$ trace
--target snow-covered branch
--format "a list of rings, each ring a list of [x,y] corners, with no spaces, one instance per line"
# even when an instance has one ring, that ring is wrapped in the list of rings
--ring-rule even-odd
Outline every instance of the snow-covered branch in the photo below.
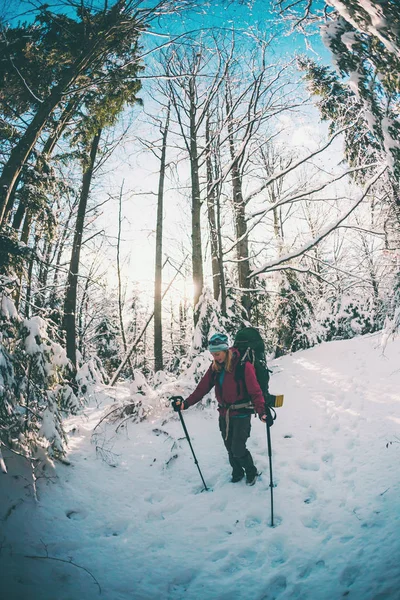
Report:
[[[387,169],[387,165],[384,165],[366,184],[363,191],[354,203],[347,209],[332,223],[326,227],[316,236],[305,244],[299,249],[288,253],[285,255],[268,262],[261,267],[253,271],[250,275],[252,277],[270,270],[274,267],[281,265],[300,256],[318,244],[341,224],[361,203],[367,195],[370,189],[379,179]]]

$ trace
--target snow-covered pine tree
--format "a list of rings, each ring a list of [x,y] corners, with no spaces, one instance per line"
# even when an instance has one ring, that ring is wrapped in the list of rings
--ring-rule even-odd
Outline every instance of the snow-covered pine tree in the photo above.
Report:
[[[97,355],[101,361],[104,368],[108,376],[111,376],[115,371],[119,364],[121,359],[119,355],[120,344],[119,343],[119,334],[118,321],[116,316],[113,318],[105,313],[96,327],[93,340]]]
[[[241,303],[242,296],[242,292],[238,290],[237,285],[236,287],[232,273],[226,273],[226,312],[227,316],[224,321],[224,325],[227,333],[231,338],[233,340],[238,330],[244,327],[251,326],[251,323],[244,317],[245,313],[244,307]]]
[[[3,276],[0,282],[0,319],[1,331],[0,356],[0,444],[29,458],[34,457],[40,448],[51,456],[61,456],[65,450],[65,435],[62,422],[63,417],[77,411],[81,405],[65,378],[68,362],[65,351],[51,336],[51,324],[37,315],[29,319],[23,319],[18,313],[10,296],[11,290],[11,281]]]
[[[274,308],[275,320],[274,324],[275,338],[275,356],[278,357],[293,351],[307,348],[313,345],[317,340],[313,334],[314,312],[312,303],[302,278],[292,271],[281,271],[280,276],[281,282],[280,282],[276,305]]]
[[[197,322],[194,332],[191,350],[192,356],[207,349],[209,337],[214,333],[218,332],[222,332],[226,333],[225,329],[224,322],[218,302],[214,299],[212,290],[209,287],[205,286],[203,290],[198,303],[195,309],[198,315]]]

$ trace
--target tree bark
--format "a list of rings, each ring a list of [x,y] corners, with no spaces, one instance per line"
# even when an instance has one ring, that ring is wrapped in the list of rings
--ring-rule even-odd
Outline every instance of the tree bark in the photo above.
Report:
[[[118,288],[118,306],[119,318],[120,330],[123,343],[124,351],[126,354],[127,350],[127,344],[124,324],[123,319],[123,308],[122,285],[121,276],[120,253],[121,234],[122,224],[122,201],[123,183],[122,183],[119,196],[119,208],[118,225],[117,248],[117,266]],[[131,373],[132,379],[134,379],[134,372],[133,367],[129,359],[129,365]]]
[[[212,150],[210,146],[210,125],[209,118],[207,118],[206,125],[206,145],[208,149],[206,157],[207,189],[207,212],[210,231],[211,261],[213,284],[213,291],[214,299],[218,301],[220,296],[221,287],[220,282],[221,275],[219,270],[218,249],[218,238],[217,233],[215,207],[217,190],[213,183],[213,173]]]
[[[194,295],[194,310],[198,304],[202,292],[204,280],[203,275],[202,243],[201,236],[201,202],[200,191],[199,168],[199,161],[197,141],[195,81],[192,77],[189,82],[189,96],[190,106],[189,111],[190,131],[190,142],[189,146],[190,150],[191,186],[192,198],[192,262]],[[194,313],[194,323],[196,326],[198,319],[198,312],[195,310]]]
[[[251,303],[249,290],[250,286],[250,281],[249,276],[250,272],[249,253],[248,235],[247,230],[246,214],[245,210],[246,206],[242,191],[242,179],[239,167],[239,160],[236,155],[232,118],[232,105],[231,92],[229,82],[227,82],[226,101],[226,108],[230,155],[232,160],[231,173],[233,200],[235,227],[236,237],[238,241],[237,245],[238,275],[238,280],[239,286],[242,292],[241,301],[243,307],[248,317],[250,312]]]
[[[66,336],[67,355],[76,370],[76,310],[77,292],[79,265],[83,231],[87,204],[94,167],[99,145],[101,130],[98,130],[92,141],[89,161],[83,173],[82,186],[75,229],[73,245],[67,282],[67,286],[64,305],[64,319],[63,323]]]
[[[24,134],[12,150],[9,158],[3,169],[0,179],[0,227],[4,223],[8,213],[13,208],[9,201],[22,168],[29,156],[46,124],[52,112],[61,101],[64,91],[76,77],[76,73],[69,70],[59,84],[55,86],[53,90],[46,100],[41,104],[38,111],[27,128]]]
[[[170,104],[168,104],[166,118],[162,134],[162,145],[160,163],[157,209],[156,236],[155,276],[154,295],[154,372],[163,370],[163,349],[162,326],[162,264],[163,242],[163,207],[166,161],[167,140],[170,116]]]
[[[50,157],[57,143],[65,129],[69,120],[79,104],[80,98],[75,98],[68,103],[54,129],[52,133],[48,138],[45,143],[41,154],[42,160],[36,162],[36,170],[41,171],[42,161]],[[14,215],[12,226],[14,229],[19,230],[27,207],[26,201],[22,198]],[[6,214],[8,214],[9,210],[13,207],[17,188],[21,179],[22,172],[21,170],[13,186],[7,205]]]

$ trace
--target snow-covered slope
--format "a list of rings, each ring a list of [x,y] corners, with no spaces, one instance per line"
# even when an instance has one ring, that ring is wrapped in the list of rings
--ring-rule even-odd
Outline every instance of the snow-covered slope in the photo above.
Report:
[[[262,476],[254,487],[230,483],[230,469],[218,428],[216,408],[192,409],[183,413],[204,478],[212,491],[200,493],[202,483],[177,416],[159,405],[148,420],[135,424],[127,422],[115,433],[118,423],[101,430],[94,443],[90,441],[93,429],[104,413],[105,405],[130,393],[122,385],[107,396],[102,390],[97,395],[97,402],[85,414],[70,420],[70,466],[57,466],[57,480],[38,481],[40,503],[34,504],[30,487],[24,488],[24,479],[13,479],[12,459],[8,461],[9,474],[1,477],[1,597],[5,600],[74,600],[104,598],[108,600],[213,599],[271,600],[275,599],[334,600],[346,597],[359,600],[396,600],[400,598],[400,511],[399,502],[400,412],[400,340],[389,342],[383,354],[378,335],[341,342],[332,342],[274,361],[271,391],[285,394],[285,402],[272,429],[275,527],[271,528],[269,474],[265,427],[254,417],[249,445]]]

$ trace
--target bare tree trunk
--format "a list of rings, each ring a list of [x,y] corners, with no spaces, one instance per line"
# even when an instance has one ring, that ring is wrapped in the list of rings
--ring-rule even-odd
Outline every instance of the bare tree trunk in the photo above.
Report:
[[[73,245],[67,282],[67,286],[64,305],[64,330],[66,331],[67,355],[76,370],[76,307],[78,279],[80,255],[84,223],[91,182],[101,134],[101,130],[98,130],[93,138],[90,151],[90,159],[83,173],[82,186],[75,229]]]
[[[154,296],[154,372],[163,370],[163,349],[162,326],[162,265],[163,243],[163,210],[164,190],[166,163],[167,138],[168,134],[170,115],[170,103],[168,103],[166,119],[162,133],[162,144],[160,164],[157,210],[156,235],[155,277]]]
[[[193,77],[189,82],[189,90],[190,110],[189,114],[190,126],[190,159],[191,177],[192,199],[192,261],[194,294],[194,308],[196,308],[202,292],[204,283],[203,274],[202,244],[201,235],[201,204],[200,191],[199,168],[199,160],[197,142],[196,111],[196,103],[195,82]],[[198,319],[198,313],[195,309],[194,316],[194,323],[196,326]]]
[[[230,154],[232,160],[231,173],[236,237],[238,241],[237,246],[238,274],[239,286],[242,291],[241,302],[244,309],[249,314],[251,303],[249,288],[250,288],[250,281],[249,277],[250,271],[248,238],[246,216],[245,209],[246,207],[242,191],[242,179],[239,167],[239,159],[236,154],[235,144],[233,132],[232,113],[232,104],[231,91],[229,81],[227,81],[226,96],[226,107]]]
[[[127,345],[123,320],[123,311],[122,288],[121,274],[120,255],[121,229],[122,225],[122,197],[124,181],[122,183],[119,196],[119,205],[118,224],[117,247],[117,266],[118,288],[118,302],[119,318],[121,335],[123,343],[124,349],[125,354],[127,350]]]
[[[218,239],[216,225],[215,203],[217,190],[215,185],[213,185],[213,167],[210,143],[210,124],[209,117],[207,117],[206,124],[206,144],[208,148],[206,156],[207,188],[207,210],[210,233],[211,256],[211,260],[213,283],[213,289],[214,299],[218,301],[219,300],[221,288],[220,283],[221,275],[219,270],[218,249]]]
[[[31,314],[31,308],[32,288],[33,270],[36,257],[37,248],[40,238],[37,234],[34,241],[34,245],[32,249],[32,253],[30,257],[27,276],[27,283],[25,301],[24,313],[26,318],[29,318]]]
[[[45,307],[45,288],[46,288],[49,269],[51,258],[51,254],[53,246],[52,240],[49,239],[45,241],[45,247],[42,253],[45,259],[41,262],[38,277],[38,288],[39,288],[35,297],[35,303],[37,307]]]
[[[118,224],[117,247],[117,266],[118,288],[118,307],[120,328],[125,354],[127,351],[127,344],[124,324],[123,321],[123,310],[122,287],[121,275],[120,254],[121,231],[122,223],[122,196],[124,181],[121,186],[119,198],[119,209]],[[132,377],[134,380],[134,371],[130,359],[129,360],[129,365]]]

